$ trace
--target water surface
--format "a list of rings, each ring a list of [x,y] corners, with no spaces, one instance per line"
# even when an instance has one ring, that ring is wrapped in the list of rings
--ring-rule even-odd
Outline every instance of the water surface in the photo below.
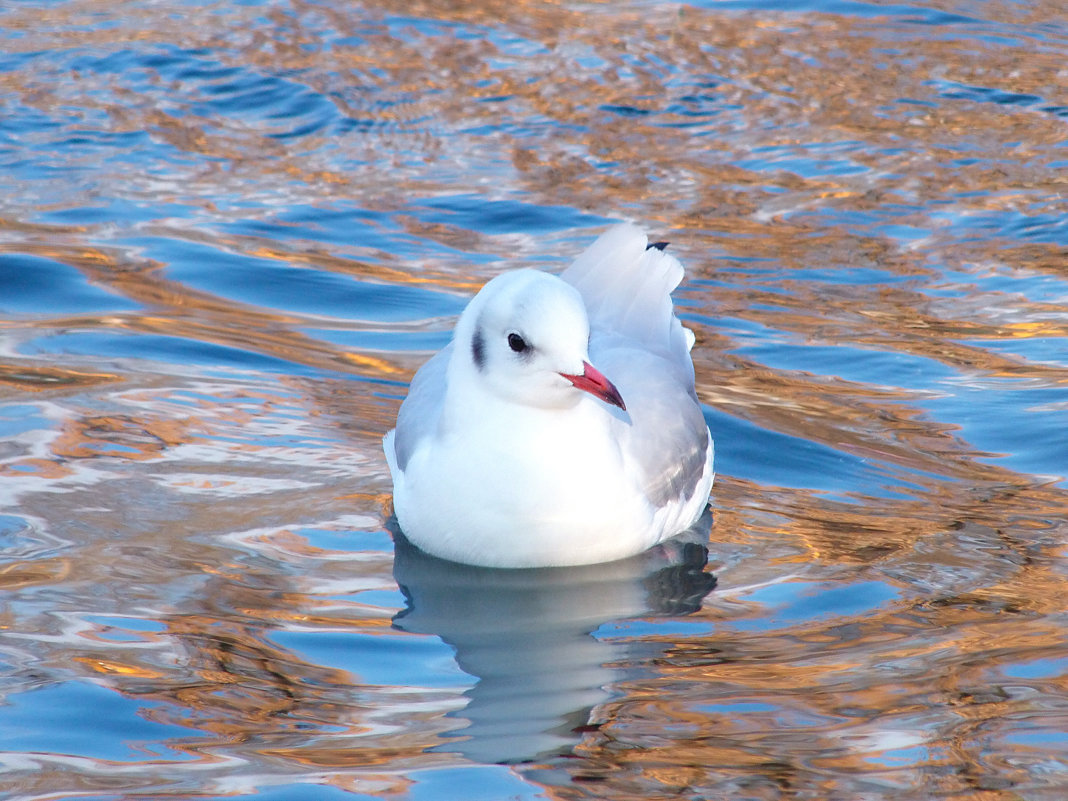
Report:
[[[0,583],[0,792],[9,798],[506,799],[1061,799],[1068,784],[1068,651],[1065,608],[1068,520],[1068,12],[1050,1],[576,3],[96,2],[10,2],[0,9]],[[670,244],[689,271],[675,301],[694,333],[698,391],[718,449],[712,516],[697,537],[615,565],[562,571],[479,571],[437,562],[393,540],[388,472],[379,446],[416,368],[447,341],[455,317],[482,282],[516,265],[559,270],[611,222],[631,219]]]

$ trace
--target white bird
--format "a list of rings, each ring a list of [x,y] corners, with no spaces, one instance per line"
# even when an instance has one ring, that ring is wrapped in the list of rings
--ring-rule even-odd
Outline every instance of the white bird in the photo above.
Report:
[[[532,567],[588,564],[630,557],[690,527],[705,510],[714,476],[714,445],[696,396],[690,351],[695,338],[675,317],[670,294],[684,276],[681,264],[634,226],[622,224],[608,230],[559,276],[524,268],[489,280],[461,314],[451,342],[416,373],[393,430],[384,437],[384,449],[394,483],[394,508],[400,527],[411,542],[429,554],[457,562],[492,567]]]

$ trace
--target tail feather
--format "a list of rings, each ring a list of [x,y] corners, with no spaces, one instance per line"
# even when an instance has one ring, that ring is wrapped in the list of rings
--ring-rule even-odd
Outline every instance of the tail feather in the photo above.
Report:
[[[582,293],[593,330],[610,331],[664,351],[688,353],[693,340],[675,317],[670,294],[682,280],[685,271],[677,259],[664,251],[665,243],[649,243],[645,234],[634,225],[622,224],[609,229],[575,260],[560,276]]]
[[[635,227],[627,225],[617,225],[605,232],[591,245],[561,274],[561,278],[576,287],[583,297],[591,322],[601,319],[603,314],[611,314],[611,309],[620,307],[628,294],[623,290],[627,287],[626,275],[641,257],[646,247],[646,236]]]

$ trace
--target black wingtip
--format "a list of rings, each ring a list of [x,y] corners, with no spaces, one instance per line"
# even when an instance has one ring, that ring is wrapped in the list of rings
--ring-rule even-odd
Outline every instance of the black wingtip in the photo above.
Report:
[[[660,251],[664,251],[668,246],[670,242],[664,241],[659,241],[647,244],[646,250],[652,249],[656,249]]]

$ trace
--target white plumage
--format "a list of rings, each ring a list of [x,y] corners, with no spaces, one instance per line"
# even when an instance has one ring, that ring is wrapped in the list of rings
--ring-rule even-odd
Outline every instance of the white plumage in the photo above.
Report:
[[[604,234],[558,277],[532,270],[518,270],[490,280],[462,313],[451,343],[418,371],[384,446],[394,483],[394,505],[400,527],[412,542],[427,553],[460,562],[495,567],[574,565],[608,561],[636,554],[692,525],[704,510],[713,479],[713,443],[696,397],[690,349],[694,339],[674,315],[670,294],[684,275],[680,263],[632,225],[617,225]]]

